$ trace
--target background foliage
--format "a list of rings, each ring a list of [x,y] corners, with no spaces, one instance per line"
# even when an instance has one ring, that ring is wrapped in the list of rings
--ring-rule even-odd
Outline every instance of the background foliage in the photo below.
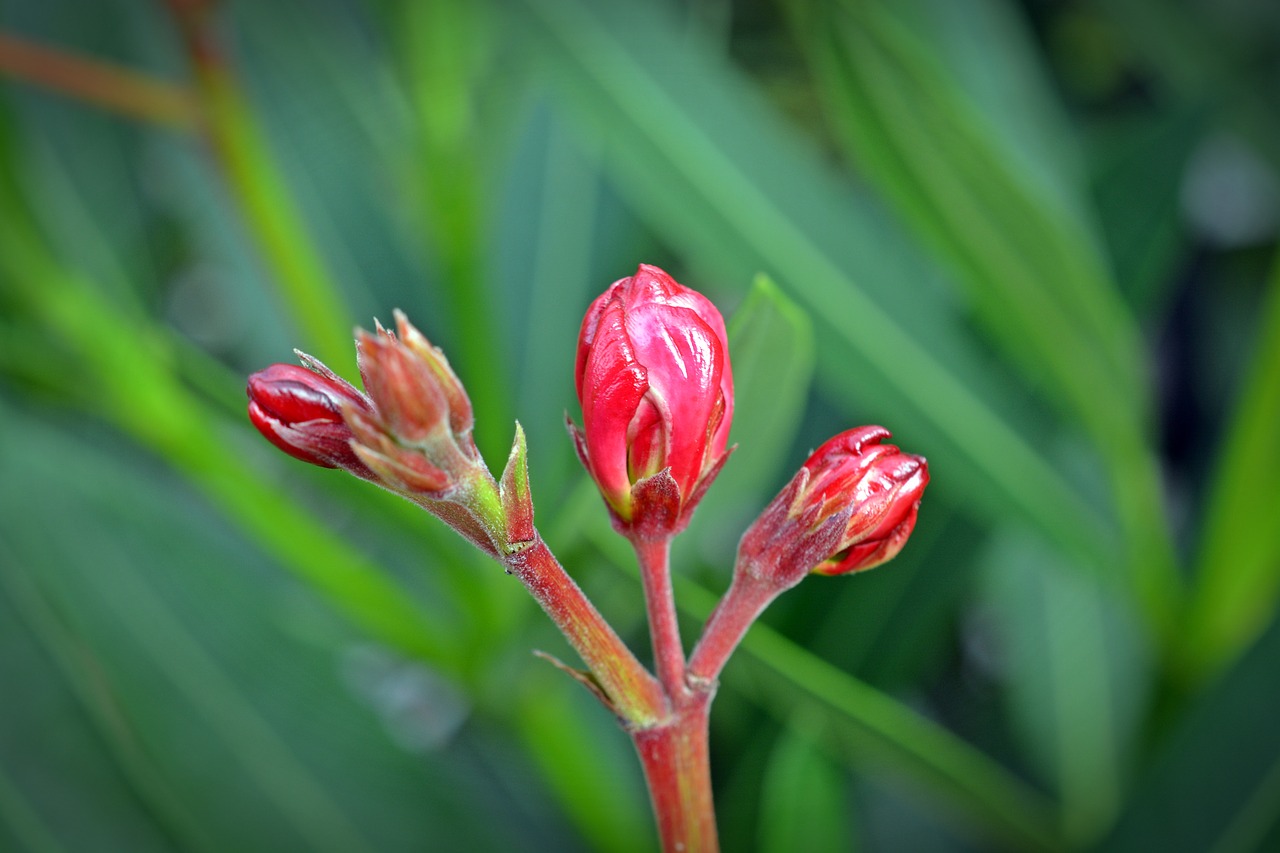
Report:
[[[712,723],[716,794],[726,850],[1133,849],[1243,851],[1280,847],[1280,630],[1275,621],[1280,582],[1280,275],[1273,265],[1280,200],[1280,15],[1273,3],[1005,0],[590,2],[158,2],[8,2],[0,15],[0,844],[35,850],[650,850],[655,842],[637,764],[626,741],[588,695],[528,652],[569,653],[519,587],[432,520],[372,488],[286,459],[254,434],[243,416],[243,376],[299,347],[353,376],[350,328],[401,307],[447,352],[475,400],[481,452],[500,463],[518,415],[528,434],[541,529],[567,566],[638,649],[646,649],[636,575],[562,434],[577,327],[588,300],[643,259],[710,294],[731,318],[739,450],[679,547],[679,595],[689,639],[723,587],[737,534],[815,444],[848,425],[884,422],[906,449],[928,455],[934,477],[913,542],[892,567],[850,579],[811,579],[777,603],[726,672]]]

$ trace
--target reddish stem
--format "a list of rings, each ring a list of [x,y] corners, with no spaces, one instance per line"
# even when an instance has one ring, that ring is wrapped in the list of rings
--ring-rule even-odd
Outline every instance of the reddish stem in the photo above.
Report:
[[[669,566],[670,539],[666,537],[655,539],[636,537],[631,540],[638,560],[650,630],[655,670],[668,697],[674,704],[688,691],[685,679],[685,655],[680,635]]]
[[[578,653],[604,692],[615,712],[632,727],[652,726],[665,717],[667,705],[660,684],[637,659],[565,571],[540,537],[535,534],[535,541],[528,547],[502,558],[505,567],[523,583]]]
[[[708,741],[709,710],[714,690],[686,691],[686,699],[663,724],[633,732],[632,736],[642,763],[658,825],[662,848],[666,853],[715,853],[719,850],[710,775]]]
[[[116,65],[12,36],[0,32],[0,72],[133,117],[185,129],[194,125],[197,115],[195,100],[191,92],[183,87]]]
[[[740,571],[735,573],[729,589],[709,618],[702,635],[689,660],[688,672],[690,679],[705,683],[714,683],[719,676],[729,657],[741,641],[749,628],[759,615],[783,590],[747,572]]]

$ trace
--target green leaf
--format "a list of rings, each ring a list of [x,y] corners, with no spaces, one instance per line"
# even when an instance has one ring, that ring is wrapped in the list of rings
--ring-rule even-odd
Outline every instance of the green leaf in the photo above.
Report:
[[[1142,376],[1138,330],[1108,272],[1083,201],[1083,180],[1064,166],[1061,124],[1023,33],[1000,4],[986,0],[957,3],[917,0],[907,3],[808,4],[796,16],[822,80],[829,109],[867,179],[879,187],[952,270],[984,326],[1033,382],[1053,392],[1060,409],[1079,420],[1108,464],[1118,515],[1127,531],[1126,566],[1154,631],[1170,635],[1179,587],[1154,458],[1144,435],[1150,399]]]
[[[813,851],[851,851],[856,849],[853,843],[849,781],[821,748],[813,730],[819,724],[800,713],[792,718],[773,750],[765,770],[759,814],[759,849],[765,853],[791,853],[798,850]]]
[[[446,752],[436,753],[429,767],[388,738],[390,709],[358,697],[339,680],[335,660],[349,657],[341,624],[299,586],[279,575],[229,529],[209,522],[208,506],[159,468],[140,474],[145,458],[126,448],[87,449],[50,426],[8,413],[0,454],[7,476],[0,485],[0,541],[6,543],[3,591],[37,635],[125,778],[161,833],[185,849],[275,849],[390,850],[420,848],[422,837],[453,838],[463,847],[493,843],[495,834],[463,807],[466,775],[449,766]],[[92,790],[86,787],[61,787],[40,805],[54,813],[71,807],[81,820],[55,822],[55,838],[83,829],[82,820],[116,827],[114,813],[77,803]],[[13,765],[32,793],[48,765],[29,762]],[[447,709],[447,688],[435,687],[435,704],[430,713],[440,717]],[[418,684],[444,684],[419,666]],[[400,702],[408,697],[403,677],[397,687]],[[36,708],[19,702],[11,716]]]
[[[529,46],[537,49],[565,101],[604,145],[606,168],[651,227],[731,283],[762,269],[796,297],[816,322],[825,366],[849,382],[846,400],[875,401],[876,411],[892,412],[931,457],[945,463],[966,506],[1002,517],[1014,515],[1035,524],[1056,542],[1103,565],[1110,559],[1111,522],[1081,498],[1017,427],[1025,413],[1026,399],[975,349],[936,291],[937,275],[872,202],[821,168],[817,152],[786,130],[778,116],[746,90],[741,79],[694,47],[694,40],[651,7],[526,0]],[[664,44],[661,54],[643,47]]]
[[[646,791],[626,738],[620,733],[613,719],[601,713],[597,700],[544,662],[527,660],[530,669],[517,693],[514,719],[529,751],[593,850],[603,853],[642,853],[657,844]]]
[[[675,565],[684,565],[692,549],[703,555],[715,555],[719,575],[726,571],[740,535],[762,506],[762,501],[790,476],[781,470],[801,424],[815,365],[815,348],[812,325],[804,311],[787,298],[766,275],[758,275],[746,298],[729,320],[727,331],[735,388],[735,410],[730,442],[739,446],[699,506],[687,534],[676,540]]]
[[[1232,661],[1273,620],[1280,595],[1280,524],[1280,443],[1276,439],[1276,424],[1280,422],[1280,262],[1273,267],[1260,322],[1252,365],[1242,381],[1237,404],[1224,442],[1204,516],[1196,564],[1196,584],[1188,615],[1183,652],[1189,676],[1203,679]]]
[[[1197,851],[1236,853],[1273,849],[1280,822],[1280,728],[1274,723],[1280,714],[1280,680],[1275,678],[1276,660],[1280,658],[1280,622],[1273,622],[1255,646],[1229,671],[1191,705],[1190,709],[1162,739],[1162,746],[1134,788],[1133,798],[1110,837],[1098,848],[1106,853],[1145,849],[1182,853]]]
[[[1137,734],[1147,702],[1150,674],[1149,661],[1131,612],[1122,607],[1098,580],[1063,564],[1062,558],[1033,540],[1007,535],[997,539],[984,561],[987,566],[986,609],[992,619],[1015,730],[1039,772],[1060,800],[1064,833],[1077,844],[1090,842],[1112,822],[1124,797]]]
[[[1179,194],[1188,160],[1205,133],[1207,118],[1205,109],[1184,107],[1159,114],[1134,125],[1106,128],[1095,143],[1095,173],[1092,178],[1100,226],[1107,241],[1115,269],[1115,280],[1135,309],[1147,314],[1167,304],[1178,278],[1175,266],[1190,250],[1183,226]]]
[[[977,313],[996,337],[1039,379],[1049,377],[1063,400],[1099,435],[1135,427],[1143,399],[1136,368],[1137,332],[1108,278],[1095,240],[1082,213],[1081,180],[1049,169],[1067,158],[1060,155],[1065,135],[1047,115],[1052,99],[1047,85],[1036,85],[1039,75],[1017,26],[992,2],[939,3],[921,0],[899,4],[851,3],[817,6],[800,31],[815,42],[813,50],[832,114],[852,151],[865,158],[864,174],[892,199],[953,269]]]

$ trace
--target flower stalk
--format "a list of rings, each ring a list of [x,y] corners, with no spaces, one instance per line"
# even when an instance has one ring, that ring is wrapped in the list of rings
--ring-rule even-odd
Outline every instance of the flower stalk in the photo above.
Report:
[[[249,377],[249,419],[280,450],[317,466],[339,468],[388,489],[438,517],[520,580],[586,664],[584,673],[544,655],[590,690],[617,718],[632,739],[643,768],[665,853],[715,853],[718,849],[708,745],[710,709],[719,677],[729,657],[769,602],[811,574],[834,575],[863,571],[889,560],[901,550],[916,523],[919,500],[929,478],[925,460],[884,443],[890,432],[870,425],[838,434],[816,450],[740,539],[731,587],[712,614],[689,659],[684,654],[673,593],[669,548],[733,449],[727,442],[733,409],[733,386],[723,320],[710,302],[655,267],[641,265],[634,276],[615,282],[589,309],[579,337],[576,385],[583,412],[583,428],[568,425],[580,458],[599,489],[615,529],[631,542],[639,564],[656,675],[643,666],[557,560],[536,529],[524,432],[519,424],[503,473],[496,480],[476,449],[472,403],[443,353],[396,311],[396,331],[356,332],[363,392],[301,352],[302,366],[274,365]]]
[[[657,822],[662,849],[668,853],[715,853],[719,848],[711,782],[709,748],[709,714],[714,690],[689,691],[687,697],[663,724],[634,732],[632,736],[642,764]]]
[[[655,670],[666,694],[671,700],[678,700],[688,689],[685,682],[686,662],[680,634],[669,565],[670,538],[662,537],[657,539],[637,538],[632,541],[639,565],[651,638]]]

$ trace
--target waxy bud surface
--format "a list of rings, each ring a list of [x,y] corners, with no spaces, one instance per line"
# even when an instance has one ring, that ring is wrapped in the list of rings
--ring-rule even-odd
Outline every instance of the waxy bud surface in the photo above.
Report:
[[[925,458],[901,452],[896,446],[880,443],[891,435],[884,427],[868,426],[841,433],[819,447],[743,536],[739,548],[739,567],[784,589],[795,584],[809,572],[834,575],[871,569],[897,556],[915,526],[920,498],[930,478]]]
[[[696,291],[683,286],[657,267],[641,264],[635,275],[617,281],[589,307],[580,331],[576,363],[576,388],[583,414],[583,429],[570,428],[581,460],[597,484],[618,527],[645,535],[666,536],[682,529],[697,502],[724,462],[733,411],[733,385],[724,321],[712,303]]]
[[[314,360],[307,359],[312,369],[296,365],[276,364],[249,376],[246,390],[249,397],[248,413],[252,423],[269,441],[289,455],[322,467],[342,468],[367,479],[374,477],[351,448],[352,432],[343,419],[343,408],[366,412],[371,411],[368,399],[351,385]]]
[[[341,468],[410,499],[435,514],[487,553],[496,556],[507,540],[506,521],[498,487],[481,460],[472,436],[473,418],[470,400],[444,356],[397,310],[397,334],[377,326],[375,333],[357,331],[357,355],[366,396],[312,357],[299,353],[306,367],[276,364],[249,377],[249,418],[264,436],[290,455],[323,467]],[[531,527],[531,511],[513,497],[511,503],[522,510],[519,528]]]

